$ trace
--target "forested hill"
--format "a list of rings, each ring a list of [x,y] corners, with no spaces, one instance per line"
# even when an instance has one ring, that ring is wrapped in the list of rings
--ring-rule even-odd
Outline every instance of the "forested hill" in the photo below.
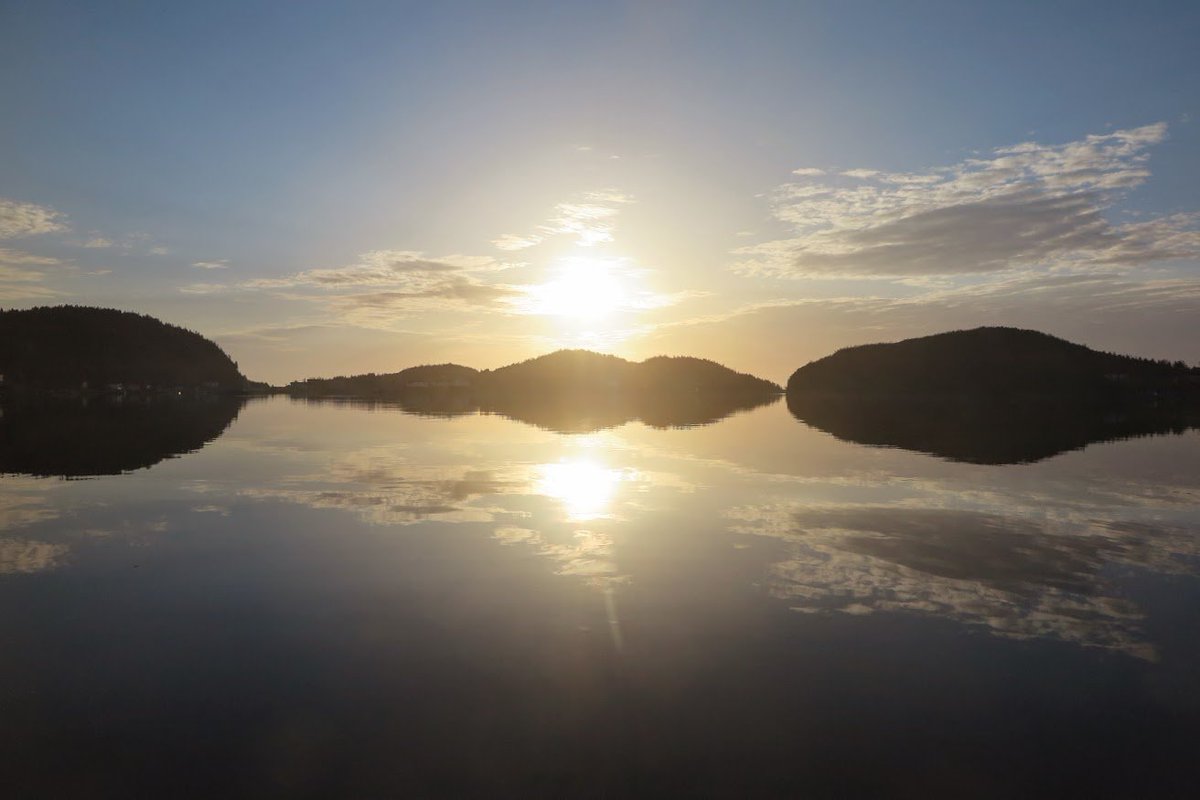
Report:
[[[312,378],[291,383],[284,390],[290,394],[309,397],[343,397],[384,398],[398,396],[415,391],[434,389],[465,389],[473,387],[479,373],[475,369],[455,364],[416,366],[393,373],[378,374],[374,373],[330,378]]]
[[[658,356],[641,362],[631,362],[617,357],[584,350],[561,350],[553,353],[480,374],[483,385],[490,394],[512,394],[532,389],[554,393],[579,393],[625,391],[654,394],[717,393],[777,394],[782,390],[778,385],[751,375],[736,372],[715,362],[699,358]]]
[[[199,334],[144,315],[110,309],[78,306],[60,306],[0,311],[0,373],[8,389],[34,391],[78,391],[84,388],[94,391],[116,384],[159,389],[204,387],[225,391],[241,390],[248,384],[233,360],[214,343]]]
[[[954,331],[892,343],[849,347],[797,369],[788,380],[788,393],[819,391],[909,395],[921,393],[952,393],[982,395],[1044,394],[1065,395],[1104,395],[1172,391],[1194,392],[1200,382],[1200,370],[1190,369],[1181,362],[1159,361],[1101,352],[1036,331],[1002,327],[983,327],[970,330]]]
[[[753,395],[775,395],[782,391],[778,385],[751,375],[736,372],[712,361],[696,358],[659,356],[639,363],[612,356],[584,350],[561,350],[553,353],[496,369],[480,371],[454,364],[420,366],[389,374],[375,374],[297,381],[287,387],[288,393],[305,396],[329,396],[386,397],[425,392],[429,390],[465,390],[480,398],[532,395],[583,395],[594,396],[612,394],[679,396],[699,393]]]

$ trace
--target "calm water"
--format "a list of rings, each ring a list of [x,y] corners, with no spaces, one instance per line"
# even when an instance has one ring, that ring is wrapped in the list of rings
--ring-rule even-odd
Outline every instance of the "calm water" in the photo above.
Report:
[[[855,444],[797,421],[782,402],[691,429],[652,429],[637,421],[596,433],[565,434],[491,415],[417,416],[396,408],[304,403],[277,397],[245,406],[152,412],[134,405],[77,421],[69,414],[7,412],[0,464],[0,611],[0,782],[9,797],[350,796],[863,796],[1195,796],[1200,767],[1200,434],[1194,431],[1092,445],[1027,464],[962,463],[906,450]]]

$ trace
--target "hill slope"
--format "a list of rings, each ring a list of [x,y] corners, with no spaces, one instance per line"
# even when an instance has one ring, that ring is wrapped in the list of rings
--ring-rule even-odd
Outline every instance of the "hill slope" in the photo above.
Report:
[[[787,392],[811,391],[891,394],[950,393],[993,395],[1036,394],[1075,395],[1125,395],[1153,390],[1184,389],[1194,384],[1196,373],[1184,365],[1101,352],[1039,332],[1005,327],[986,327],[950,332],[896,342],[847,348],[795,370],[788,382]]]
[[[196,387],[208,384],[224,390],[243,389],[247,383],[235,363],[217,344],[194,332],[142,315],[110,309],[76,306],[63,306],[0,311],[0,371],[8,388],[30,391],[79,390],[84,383],[93,390],[114,383],[170,387]]]
[[[535,390],[540,392],[569,393],[622,392],[678,396],[698,392],[777,394],[782,390],[778,385],[751,375],[736,372],[715,362],[698,358],[657,356],[641,362],[631,362],[618,357],[584,350],[561,350],[549,354],[480,374],[480,385],[488,394],[505,394]]]
[[[479,372],[475,369],[455,364],[425,365],[408,368],[395,373],[378,374],[372,373],[353,376],[340,376],[332,378],[313,378],[293,382],[284,389],[290,394],[309,397],[346,397],[379,398],[394,397],[429,389],[462,389],[474,387]]]

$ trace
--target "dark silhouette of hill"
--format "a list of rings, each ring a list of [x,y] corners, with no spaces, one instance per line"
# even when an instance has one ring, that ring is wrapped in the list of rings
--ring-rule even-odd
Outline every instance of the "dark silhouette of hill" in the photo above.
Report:
[[[560,432],[584,432],[613,427],[638,419],[657,427],[680,427],[708,424],[735,412],[775,400],[783,389],[774,383],[734,371],[709,360],[662,356],[636,362],[583,350],[564,350],[489,371],[479,371],[453,364],[416,367],[390,374],[373,374],[294,382],[285,389],[292,395],[316,398],[338,397],[383,400],[415,413],[439,415],[485,411]]]
[[[0,373],[8,390],[27,392],[60,391],[98,391],[115,384],[160,389],[202,387],[222,391],[245,390],[249,385],[234,361],[213,342],[196,333],[144,315],[110,309],[76,306],[62,306],[0,311]]]
[[[1148,390],[1182,389],[1194,386],[1195,372],[1182,364],[1101,352],[1036,331],[999,327],[983,327],[887,343],[845,348],[796,370],[788,380],[787,392],[802,391],[896,393],[961,393],[972,395],[1052,394],[1057,395],[1126,395]]]
[[[126,399],[120,402],[41,401],[6,405],[0,418],[0,473],[71,477],[117,474],[154,465],[163,460],[199,449],[222,434],[237,416],[246,400],[236,396],[225,394],[199,398]]]
[[[787,401],[790,412],[800,420],[849,441],[910,449],[960,461],[990,464],[1031,462],[1100,441],[1183,431],[1200,424],[1200,375],[1182,364],[1104,353],[1038,332],[1006,328],[979,328],[884,344],[848,348],[798,369],[788,381]]]
[[[416,366],[393,373],[382,374],[370,373],[353,376],[340,376],[326,379],[314,378],[294,382],[285,387],[286,392],[293,395],[316,398],[325,397],[390,398],[430,394],[428,390],[445,389],[468,389],[474,387],[479,373],[476,369],[455,364]]]
[[[782,390],[778,385],[750,375],[738,373],[712,361],[694,358],[660,356],[637,362],[583,350],[562,350],[482,374],[481,409],[559,432],[585,432],[614,427],[636,419],[657,428],[688,427],[709,424],[734,413],[775,401]]]

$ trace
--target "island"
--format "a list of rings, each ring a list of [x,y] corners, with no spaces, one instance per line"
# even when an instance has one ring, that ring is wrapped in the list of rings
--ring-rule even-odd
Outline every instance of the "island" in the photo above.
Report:
[[[1102,352],[1037,331],[1003,327],[982,327],[887,343],[846,348],[795,370],[787,384],[787,405],[795,418],[843,439],[865,444],[905,448],[959,461],[988,464],[1028,463],[1099,441],[1181,431],[1200,425],[1200,371],[1185,364]]]
[[[0,386],[7,395],[62,397],[129,394],[230,393],[264,390],[267,386],[249,381],[240,372],[237,364],[217,344],[197,333],[141,314],[103,308],[68,305],[17,310],[0,310]]]
[[[60,306],[0,311],[0,473],[68,477],[115,474],[145,467],[198,449],[219,436],[237,417],[249,393],[262,392],[268,387],[245,379],[234,362],[219,346],[199,334],[142,314],[83,306]]]
[[[777,400],[784,390],[775,383],[700,358],[660,356],[637,362],[585,350],[562,350],[493,370],[479,370],[453,364],[419,366],[397,372],[297,381],[284,388],[290,396],[321,399],[338,398],[389,402],[416,413],[447,415],[480,412],[493,413],[558,432],[584,432],[614,427],[635,419],[658,428],[687,427],[711,423],[731,414]]]

